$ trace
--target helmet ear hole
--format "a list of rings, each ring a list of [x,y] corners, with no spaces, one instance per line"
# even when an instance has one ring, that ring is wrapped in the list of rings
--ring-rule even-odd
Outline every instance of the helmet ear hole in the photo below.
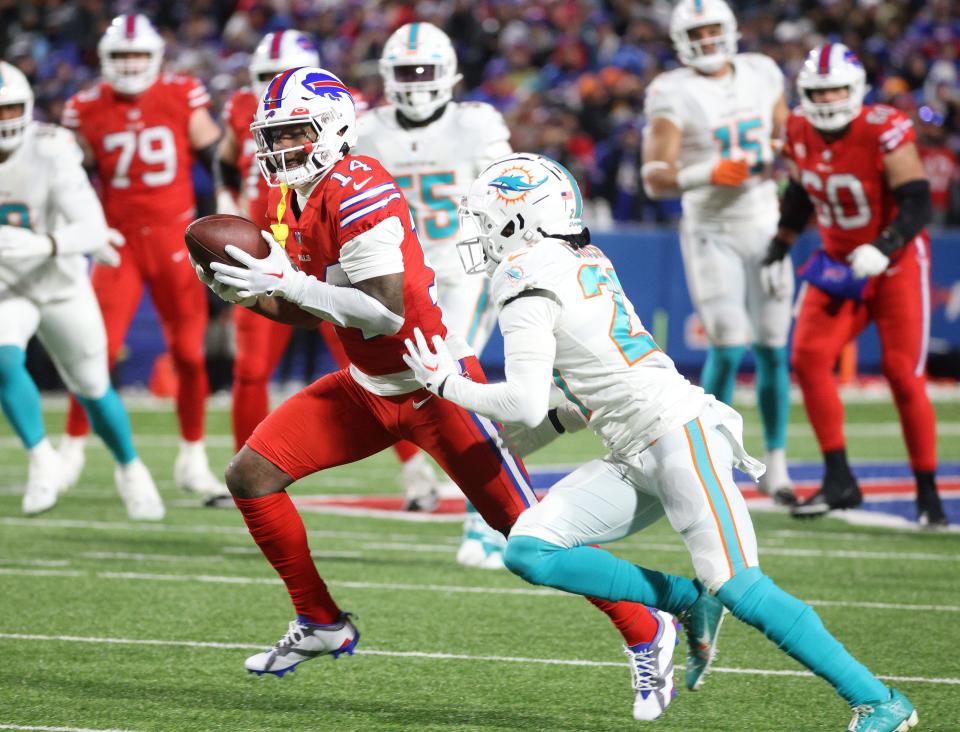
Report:
[[[500,236],[506,238],[511,238],[516,231],[516,226],[515,222],[512,218],[500,231]]]

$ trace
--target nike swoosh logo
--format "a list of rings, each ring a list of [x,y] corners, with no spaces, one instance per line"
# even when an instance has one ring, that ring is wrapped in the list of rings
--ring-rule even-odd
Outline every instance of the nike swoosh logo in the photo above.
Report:
[[[432,394],[419,401],[413,401],[412,405],[415,410],[419,409],[433,397]]]
[[[371,180],[373,176],[371,176],[361,182],[353,184],[353,189],[358,191],[362,188]]]
[[[265,273],[266,276],[272,276],[279,279],[282,279],[283,275],[283,273]]]
[[[431,372],[435,372],[438,370],[438,366],[434,366],[432,367],[426,364],[423,364],[424,368]]]

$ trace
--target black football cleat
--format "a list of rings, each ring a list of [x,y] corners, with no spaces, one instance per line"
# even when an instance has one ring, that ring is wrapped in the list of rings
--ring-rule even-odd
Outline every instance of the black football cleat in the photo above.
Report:
[[[794,506],[790,510],[790,514],[797,518],[807,518],[823,516],[833,510],[850,509],[859,506],[863,500],[861,492],[855,478],[851,474],[845,479],[838,480],[829,478],[825,478],[820,490],[807,500]]]

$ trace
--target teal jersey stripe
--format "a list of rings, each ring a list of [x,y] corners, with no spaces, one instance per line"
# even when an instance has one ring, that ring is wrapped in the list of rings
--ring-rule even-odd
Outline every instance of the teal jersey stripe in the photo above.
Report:
[[[473,346],[482,317],[487,307],[489,299],[489,278],[485,277],[482,287],[468,331],[467,336],[467,342],[472,348]]]
[[[411,24],[409,40],[409,50],[415,50],[417,43],[417,36],[419,23],[415,22]]]
[[[698,419],[685,424],[685,429],[693,447],[696,467],[705,485],[722,533],[722,538],[734,574],[747,568],[745,559],[740,549],[739,540],[733,518],[730,512],[725,495],[712,466],[707,449],[705,437]]]
[[[553,374],[554,382],[561,390],[569,401],[575,405],[581,412],[586,420],[590,419],[592,412],[574,395],[558,370],[554,369]]]

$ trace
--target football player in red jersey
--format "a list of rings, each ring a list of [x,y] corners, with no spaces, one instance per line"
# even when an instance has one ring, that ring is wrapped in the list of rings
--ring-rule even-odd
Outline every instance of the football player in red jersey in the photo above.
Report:
[[[95,165],[102,184],[102,197],[108,224],[122,233],[126,241],[118,268],[95,267],[91,276],[107,329],[110,364],[115,360],[147,284],[179,377],[176,405],[182,441],[174,469],[175,482],[183,488],[208,496],[225,493],[222,483],[211,473],[203,443],[204,412],[208,386],[203,347],[207,316],[206,292],[196,284],[183,239],[184,228],[195,216],[195,202],[190,169],[194,153],[211,165],[220,131],[208,110],[210,98],[202,83],[193,77],[161,74],[164,41],[145,15],[116,16],[97,46],[104,79],[91,89],[77,94],[68,101],[63,114],[63,125],[74,131],[88,161]],[[71,401],[62,453],[71,482],[76,480],[82,468],[84,438],[90,429],[82,409]]]
[[[281,322],[306,326],[331,321],[350,361],[350,366],[320,379],[283,403],[260,423],[227,468],[227,484],[254,540],[288,587],[297,616],[277,645],[246,660],[248,671],[282,675],[309,657],[353,651],[358,631],[330,595],[311,558],[302,521],[286,490],[293,482],[314,472],[367,457],[406,438],[428,452],[456,482],[491,526],[505,533],[525,508],[536,501],[522,464],[505,449],[494,423],[425,391],[403,361],[404,341],[418,326],[426,335],[443,337],[466,373],[476,380],[485,380],[477,360],[463,340],[447,334],[436,299],[433,273],[426,264],[407,204],[396,183],[376,159],[348,154],[356,139],[355,108],[350,92],[336,77],[321,68],[288,69],[273,80],[258,105],[253,128],[259,152],[257,158],[270,185],[271,254],[260,261],[233,247],[227,250],[242,266],[216,265],[216,279],[209,279],[198,266],[197,275],[221,297]],[[597,601],[631,645],[654,640],[659,622],[643,605]],[[297,270],[284,250],[285,243],[296,245]]]
[[[255,159],[256,147],[250,128],[259,98],[272,78],[286,69],[303,66],[319,66],[319,55],[310,37],[296,30],[267,33],[253,53],[250,65],[251,86],[236,90],[222,110],[225,132],[219,146],[217,166],[218,182],[217,206],[220,213],[240,214],[245,211],[250,220],[259,223],[265,219],[268,188]],[[238,307],[233,310],[237,351],[234,363],[231,413],[235,447],[238,451],[269,410],[268,382],[291,337],[293,327],[266,319],[247,309]],[[408,441],[400,441],[393,446],[402,463],[401,480],[408,495],[431,496],[433,503],[408,505],[411,510],[431,510],[436,506],[437,482],[433,471],[420,451]],[[321,333],[338,365],[343,368],[349,363],[329,323],[325,321],[321,326]]]
[[[931,217],[930,189],[917,151],[912,123],[902,112],[884,105],[863,105],[866,75],[857,57],[843,44],[828,43],[810,53],[797,79],[802,106],[789,117],[784,152],[791,165],[791,178],[784,199],[778,233],[771,243],[765,262],[771,263],[783,258],[815,210],[823,245],[800,271],[806,283],[794,334],[792,364],[802,391],[805,407],[824,456],[825,474],[820,492],[791,511],[797,516],[820,515],[832,509],[854,507],[862,501],[860,489],[847,461],[843,428],[843,407],[832,371],[843,346],[873,321],[881,339],[883,371],[893,392],[917,485],[918,522],[934,526],[947,524],[935,485],[936,451],[935,416],[924,386],[929,324],[929,242],[925,228]]]

